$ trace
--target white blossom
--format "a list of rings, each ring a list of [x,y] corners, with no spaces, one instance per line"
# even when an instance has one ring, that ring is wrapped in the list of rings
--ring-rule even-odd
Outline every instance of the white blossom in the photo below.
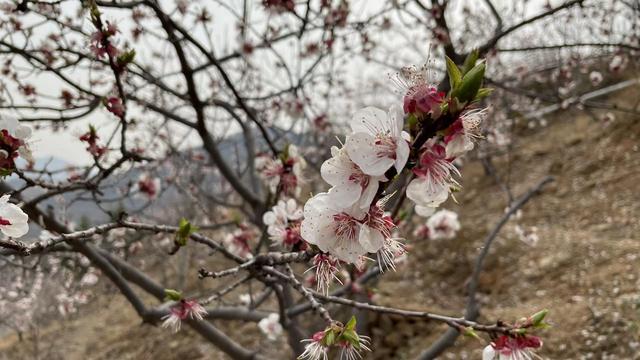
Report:
[[[363,209],[368,209],[374,198],[379,186],[379,181],[384,181],[387,179],[383,176],[372,176],[365,174],[359,166],[351,160],[347,151],[345,148],[340,149],[334,146],[331,150],[332,157],[324,162],[321,167],[321,177],[328,183],[334,187],[329,191],[336,195],[334,198],[339,206],[348,207],[356,203]]]
[[[358,262],[358,258],[367,253],[376,253],[384,244],[384,235],[377,229],[371,227],[364,221],[367,213],[357,206],[343,208],[337,205],[335,197],[330,193],[321,193],[308,200],[304,207],[304,219],[301,226],[302,237],[308,242],[317,246],[323,251],[331,254],[345,262],[354,264]]]
[[[381,176],[394,165],[398,173],[402,170],[409,156],[408,134],[402,130],[404,125],[404,114],[402,108],[396,105],[391,107],[388,114],[381,110],[374,107],[367,107],[356,112],[351,123],[352,134],[348,136],[345,146],[350,158],[355,162],[366,175]]]

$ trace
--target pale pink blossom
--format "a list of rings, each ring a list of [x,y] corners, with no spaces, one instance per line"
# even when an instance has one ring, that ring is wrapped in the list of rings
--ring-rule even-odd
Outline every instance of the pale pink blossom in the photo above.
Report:
[[[307,339],[302,341],[307,343],[305,346],[305,351],[296,359],[303,360],[328,360],[328,347],[323,344],[322,341],[324,337],[324,331],[321,331],[314,334],[311,339]]]
[[[303,180],[303,172],[306,167],[306,162],[303,157],[299,154],[298,148],[294,145],[288,145],[286,153],[274,158],[267,155],[261,155],[256,160],[256,167],[261,177],[267,184],[271,192],[275,194],[279,191],[286,195],[295,196],[300,196],[300,186]]]
[[[173,331],[176,332],[180,330],[182,320],[184,320],[188,318],[196,320],[202,320],[207,313],[207,312],[196,300],[180,300],[175,306],[170,307],[170,313],[162,318],[163,322],[162,327],[169,328]]]
[[[442,209],[431,216],[427,221],[427,226],[429,229],[429,238],[434,240],[439,239],[453,239],[461,227],[458,218],[458,214],[450,210]]]
[[[258,326],[262,333],[267,336],[269,340],[273,341],[277,340],[282,333],[283,332],[283,328],[280,322],[280,316],[276,313],[271,313],[266,317],[259,321]]]
[[[473,149],[474,147],[474,139],[479,136],[479,126],[486,116],[487,112],[486,108],[479,110],[471,110],[464,113],[448,128],[448,132],[444,139],[446,146],[445,150],[447,158],[452,159],[460,156]]]
[[[149,199],[155,199],[158,195],[160,191],[161,187],[161,183],[160,179],[156,177],[152,177],[147,174],[141,174],[138,179],[137,186],[138,191],[143,194]]]
[[[105,100],[105,105],[108,111],[120,118],[124,116],[125,109],[120,98],[119,97],[111,96]]]
[[[537,231],[537,227],[533,226],[528,229],[524,229],[521,225],[515,225],[514,231],[521,241],[525,243],[530,246],[534,246],[538,244],[539,238]]]
[[[223,241],[228,251],[237,256],[247,259],[253,258],[253,254],[250,245],[250,243],[254,241],[256,237],[256,233],[250,228],[246,225],[242,224],[239,224],[237,229],[233,232],[228,234]]]
[[[406,250],[401,240],[405,240],[404,239],[393,236],[393,230],[396,229],[396,225],[390,215],[390,214],[384,212],[380,202],[378,204],[371,206],[366,218],[366,224],[372,229],[379,231],[385,239],[382,246],[377,253],[378,264],[381,272],[390,269],[395,270],[395,265],[397,260],[406,254]]]
[[[117,48],[113,44],[113,40],[109,38],[118,32],[117,26],[113,23],[107,22],[107,27],[105,31],[99,30],[93,33],[91,37],[90,49],[93,53],[96,58],[100,59],[108,55],[109,57],[114,58],[118,56],[119,52]]]
[[[598,86],[603,80],[603,76],[600,72],[596,71],[592,71],[589,75],[589,78],[593,86]]]
[[[0,169],[11,170],[15,169],[15,159],[19,156],[28,161],[33,161],[32,154],[27,140],[32,136],[32,128],[26,125],[22,125],[17,118],[3,114],[0,118],[0,146],[3,150],[0,150]]]
[[[434,119],[438,118],[441,113],[441,107],[446,94],[438,90],[430,80],[429,71],[426,63],[419,68],[413,67],[404,67],[394,80],[403,93],[403,111],[408,114],[413,113],[419,115],[429,115]]]
[[[628,62],[628,58],[626,56],[620,55],[618,54],[613,57],[609,64],[609,70],[614,73],[619,73],[623,71],[626,67]]]
[[[445,147],[433,139],[424,144],[417,166],[412,170],[417,177],[411,181],[407,188],[406,195],[420,207],[419,212],[423,214],[429,214],[428,208],[436,208],[448,198],[451,187],[457,185],[457,182],[452,178],[452,174],[459,175],[459,171],[447,157]]]
[[[300,242],[302,239],[300,235],[300,223],[303,216],[302,210],[294,199],[290,199],[286,201],[280,199],[271,211],[265,212],[263,216],[263,222],[267,227],[267,232],[271,241],[277,245],[290,247]]]

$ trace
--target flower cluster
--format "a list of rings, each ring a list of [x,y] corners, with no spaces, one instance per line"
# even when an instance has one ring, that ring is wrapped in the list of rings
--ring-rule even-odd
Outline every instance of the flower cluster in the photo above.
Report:
[[[505,335],[501,335],[484,348],[483,353],[482,360],[530,360],[535,358],[535,350],[541,347],[543,343],[541,339],[535,336],[529,336],[525,335],[513,337]]]
[[[437,89],[429,80],[429,75],[426,66],[419,68],[404,68],[395,81],[405,91],[404,100],[404,111],[408,119],[436,124],[437,131],[439,123],[444,124],[450,119],[450,124],[436,132],[434,136],[423,143],[417,150],[417,161],[412,170],[415,177],[408,186],[406,194],[416,205],[416,213],[422,216],[430,216],[438,206],[447,200],[451,191],[457,189],[459,185],[453,177],[461,175],[453,163],[455,159],[463,155],[474,148],[473,140],[479,136],[479,127],[487,113],[486,109],[477,109],[473,103],[487,95],[489,90],[480,88],[485,66],[483,62],[476,64],[477,53],[473,52],[460,70],[451,60],[447,58],[447,67],[451,88],[448,97]]]
[[[398,172],[403,169],[409,156],[408,134],[403,131],[404,119],[401,107],[393,106],[388,113],[373,107],[364,108],[355,114],[351,123],[351,132],[342,148],[332,148],[332,157],[324,162],[321,168],[321,175],[332,187],[328,192],[317,194],[306,203],[304,209],[304,219],[301,226],[302,237],[308,242],[315,245],[323,251],[346,263],[356,264],[362,261],[362,257],[368,253],[377,253],[398,242],[391,235],[395,225],[391,217],[384,213],[382,203],[375,200],[381,182],[386,181],[385,173],[392,167]]]
[[[16,118],[7,116],[3,116],[0,120],[0,175],[8,175],[16,168],[15,163],[16,158],[21,157],[28,161],[32,161],[32,156],[27,141],[32,133],[31,127],[20,124]]]
[[[90,125],[89,127],[89,131],[79,137],[79,140],[88,144],[87,150],[90,154],[96,158],[100,157],[106,152],[107,148],[104,146],[98,144],[99,137],[95,128]]]
[[[116,25],[107,21],[107,27],[103,30],[97,30],[92,34],[91,39],[90,48],[94,55],[99,59],[103,58],[106,56],[112,57],[116,57],[119,53],[118,49],[114,46],[112,42],[109,38],[115,35],[119,31]]]
[[[257,158],[256,164],[256,168],[263,180],[267,183],[270,190],[274,194],[279,192],[288,196],[299,196],[301,191],[302,176],[303,172],[306,167],[306,162],[299,152],[295,145],[288,145],[285,149],[279,156],[274,158],[267,155],[262,155]]]
[[[181,322],[187,319],[202,320],[207,313],[206,309],[199,304],[196,300],[185,300],[180,292],[172,289],[165,289],[165,300],[171,300],[176,301],[176,304],[171,307],[168,315],[166,315],[162,318],[163,322],[162,327],[169,328],[175,332],[179,331],[181,326]]]
[[[121,118],[124,116],[125,110],[124,106],[120,98],[115,96],[111,96],[105,99],[104,100],[104,104],[107,110],[116,116]]]
[[[285,201],[281,200],[273,207],[271,211],[266,212],[263,216],[263,222],[267,227],[267,232],[271,241],[275,244],[290,249],[299,244],[304,247],[304,242],[300,234],[300,225],[303,215],[302,210],[298,205],[294,199],[289,199]]]
[[[227,249],[230,252],[240,257],[244,258],[249,259],[253,258],[253,254],[250,245],[255,240],[257,235],[255,231],[247,225],[242,223],[238,224],[238,228],[233,233],[229,233],[224,239],[224,243]]]
[[[353,360],[362,358],[361,351],[370,351],[369,345],[371,340],[368,337],[357,334],[355,330],[356,322],[355,317],[352,317],[346,325],[336,322],[332,324],[323,331],[316,332],[310,339],[302,340],[306,343],[305,351],[297,358],[301,360],[327,360],[330,348],[334,347],[339,349],[340,353],[340,359]]]
[[[475,147],[473,141],[478,135],[479,126],[486,114],[486,110],[479,110],[475,104],[491,91],[481,88],[485,67],[484,61],[476,64],[478,53],[473,51],[461,69],[448,58],[447,65],[451,88],[449,93],[440,92],[430,81],[426,67],[404,69],[396,80],[403,92],[403,106],[396,104],[391,106],[388,112],[372,107],[367,107],[356,112],[350,124],[351,132],[341,148],[331,148],[332,157],[324,162],[321,168],[321,177],[332,186],[327,192],[317,194],[306,202],[301,229],[303,239],[331,256],[321,258],[313,267],[324,272],[316,276],[317,286],[324,291],[333,277],[335,265],[326,259],[335,259],[348,264],[362,265],[367,254],[376,254],[380,269],[395,268],[396,259],[404,256],[406,252],[401,238],[392,235],[396,225],[390,215],[385,213],[384,206],[389,194],[385,198],[386,183],[407,168],[413,172],[413,177],[406,189],[406,196],[416,204],[416,213],[430,217],[459,185],[455,179],[460,174],[453,161]],[[443,212],[429,220],[433,238],[451,238],[459,228],[457,217],[448,212]]]
[[[151,200],[156,198],[160,191],[161,187],[161,183],[160,179],[156,177],[152,177],[147,174],[141,174],[138,179],[137,184],[137,189],[139,193],[144,194],[147,198]]]

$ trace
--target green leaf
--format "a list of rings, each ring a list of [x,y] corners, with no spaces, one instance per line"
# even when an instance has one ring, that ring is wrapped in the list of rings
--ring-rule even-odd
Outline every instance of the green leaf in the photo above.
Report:
[[[465,60],[463,64],[462,70],[462,74],[464,75],[472,69],[475,65],[478,59],[479,55],[479,50],[477,49],[473,49],[468,55]]]
[[[469,72],[465,74],[459,87],[452,91],[451,96],[457,98],[461,103],[465,103],[473,100],[481,87],[484,76],[486,65],[484,61],[482,61],[475,66]]]
[[[464,336],[470,337],[478,339],[482,339],[480,337],[475,331],[472,327],[465,327],[463,333]]]
[[[165,297],[165,301],[179,301],[182,299],[182,295],[181,292],[178,291],[173,289],[164,289]]]
[[[451,90],[455,89],[458,87],[462,80],[462,74],[460,70],[453,60],[452,61],[449,57],[445,56],[446,60],[447,71],[448,73],[450,85]]]
[[[123,66],[127,65],[133,61],[136,55],[136,53],[135,49],[131,49],[122,53],[122,54],[118,56],[117,60],[119,65]]]
[[[179,226],[175,236],[175,243],[181,246],[185,246],[190,235],[197,231],[199,229],[195,226],[191,225],[189,221],[184,218],[182,218],[179,223]]]
[[[348,342],[350,344],[357,349],[361,348],[360,347],[360,342],[359,337],[355,331],[353,330],[346,330],[340,336],[341,340]]]
[[[411,113],[407,116],[406,122],[409,129],[411,129],[418,124],[418,119],[415,114]]]
[[[537,326],[543,323],[544,318],[545,318],[548,313],[548,309],[544,309],[540,311],[531,316],[531,321],[533,326]]]
[[[335,334],[332,330],[328,330],[330,331],[325,332],[325,335],[322,340],[325,345],[327,346],[331,346],[334,344],[335,340]]]
[[[13,171],[12,169],[7,169],[3,168],[1,169],[0,170],[0,177],[5,177],[10,175],[14,172]]]
[[[345,330],[354,330],[356,325],[356,317],[354,316],[353,315],[345,326]]]
[[[493,88],[480,88],[477,93],[475,98],[474,101],[478,101],[490,95],[494,90]]]

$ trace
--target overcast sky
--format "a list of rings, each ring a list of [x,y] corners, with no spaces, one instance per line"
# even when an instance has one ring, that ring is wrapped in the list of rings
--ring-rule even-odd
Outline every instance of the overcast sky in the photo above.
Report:
[[[112,131],[117,124],[116,120],[102,108],[93,112],[90,118],[72,122],[68,130],[52,133],[49,129],[35,131],[32,141],[32,148],[36,158],[46,158],[52,156],[72,164],[85,164],[90,163],[91,159],[85,149],[85,144],[77,140],[79,135],[85,132],[89,123],[96,124],[100,127],[100,133],[103,137]],[[234,39],[229,39],[227,35],[232,32],[223,30],[235,26],[235,20],[226,12],[213,10],[214,18],[214,26],[219,26],[221,30],[214,33],[219,37],[213,41],[222,44],[232,44]],[[372,13],[386,2],[382,0],[375,1],[353,1],[352,5],[356,14]],[[58,81],[45,77],[40,77],[38,87],[44,87],[52,94],[59,94],[61,89]],[[528,1],[526,12],[530,14],[538,13],[545,0]],[[110,18],[118,23],[121,28],[127,28],[129,20],[125,18],[117,18],[117,15],[109,14]],[[365,72],[361,71],[362,63],[355,62],[347,65],[359,69],[353,73],[361,77],[367,76]],[[506,0],[494,1],[499,9],[511,6],[512,2]],[[77,4],[73,3],[62,4],[64,11],[76,10]],[[141,54],[145,53],[145,44],[136,44],[137,52]],[[471,0],[467,1],[462,0],[457,2],[458,7],[464,4],[477,3]],[[419,63],[425,59],[419,59],[420,55],[416,54],[414,63]],[[123,36],[128,36],[131,32],[123,31]],[[424,52],[428,48],[428,44],[424,44]],[[84,76],[79,70],[76,76]],[[562,1],[552,1],[554,5]],[[452,11],[457,11],[453,6]],[[400,63],[399,66],[408,64]],[[235,4],[231,0],[229,4]],[[90,26],[87,20],[86,26]],[[261,2],[256,0],[256,4]]]

